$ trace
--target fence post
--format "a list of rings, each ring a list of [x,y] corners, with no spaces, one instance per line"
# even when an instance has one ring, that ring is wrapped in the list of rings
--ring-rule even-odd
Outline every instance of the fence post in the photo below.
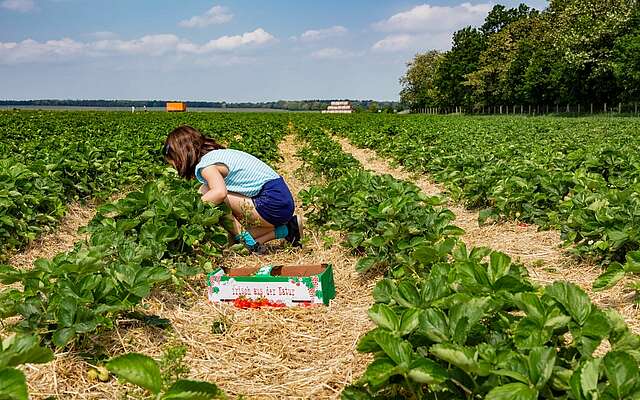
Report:
[[[556,103],[556,114],[560,113],[559,112],[559,103]]]
[[[590,114],[593,114],[593,103],[590,103]]]
[[[604,106],[604,113],[607,113],[607,104],[605,101]]]
[[[621,114],[621,101],[618,106],[618,114]]]
[[[570,111],[570,106],[568,102],[566,108],[566,113],[569,113]]]

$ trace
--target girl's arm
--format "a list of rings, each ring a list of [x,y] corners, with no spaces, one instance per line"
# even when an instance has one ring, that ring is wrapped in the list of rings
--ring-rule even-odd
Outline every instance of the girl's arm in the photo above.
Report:
[[[223,172],[220,170],[227,167],[221,166],[213,165],[205,168],[201,171],[202,177],[206,180],[208,189],[201,197],[203,201],[212,203],[217,205],[223,203],[227,196],[227,189],[224,181]]]

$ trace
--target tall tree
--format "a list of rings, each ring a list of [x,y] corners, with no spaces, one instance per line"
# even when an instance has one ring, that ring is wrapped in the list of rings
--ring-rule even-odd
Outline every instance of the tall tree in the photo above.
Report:
[[[400,78],[400,83],[402,87],[400,94],[401,102],[414,110],[421,108],[438,106],[439,93],[435,83],[438,66],[442,59],[442,54],[434,50],[421,54],[416,54],[413,60],[407,62],[407,70],[404,76]]]
[[[488,36],[499,32],[510,24],[523,18],[527,18],[533,14],[537,14],[537,11],[524,4],[520,4],[517,8],[513,8],[509,9],[502,5],[499,4],[494,6],[485,19],[484,23],[480,29],[484,35]]]
[[[613,69],[616,79],[620,82],[620,86],[622,90],[621,96],[621,100],[626,101],[640,101],[640,6],[636,5],[633,15],[628,24],[626,33],[617,39],[614,45],[613,54]]]
[[[485,48],[485,38],[481,31],[475,28],[467,27],[456,32],[453,37],[453,45],[451,50],[445,54],[443,59],[439,65],[437,73],[437,85],[442,97],[441,101],[443,106],[463,106],[468,107],[473,104],[473,93],[471,88],[465,85],[466,79],[466,75],[476,70],[479,61],[480,55]]]

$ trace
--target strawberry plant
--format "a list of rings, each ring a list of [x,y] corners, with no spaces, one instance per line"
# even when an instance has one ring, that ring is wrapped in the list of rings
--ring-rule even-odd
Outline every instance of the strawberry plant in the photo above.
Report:
[[[53,354],[51,350],[40,346],[37,337],[30,335],[15,334],[3,339],[0,343],[0,398],[15,400],[28,400],[27,384],[23,372],[16,368],[17,366],[28,363],[36,364],[50,362],[53,358]]]
[[[425,279],[383,280],[374,289],[376,303],[368,313],[378,327],[361,338],[358,347],[360,351],[373,353],[376,358],[356,385],[345,390],[342,398],[351,399],[409,397],[419,399],[469,399],[476,398],[499,399],[522,399],[555,398],[578,399],[596,398],[627,399],[640,395],[640,375],[638,370],[640,337],[631,333],[621,317],[612,311],[603,312],[591,303],[586,293],[571,283],[557,282],[538,292],[527,279],[521,266],[515,265],[503,254],[482,248],[473,249],[469,254],[462,245],[453,252],[454,261],[435,263]],[[611,344],[611,350],[605,356],[597,356],[593,353],[604,340]]]
[[[332,141],[322,130],[299,130],[299,134],[307,140],[307,148],[299,154],[315,170],[329,178],[337,177],[326,185],[312,187],[300,193],[304,208],[310,212],[309,221],[326,229],[348,232],[344,245],[361,256],[356,268],[360,273],[375,268],[389,269],[398,277],[409,274],[423,274],[422,265],[416,261],[412,262],[411,254],[419,254],[422,259],[445,257],[456,242],[455,237],[461,234],[462,230],[450,224],[455,217],[449,210],[438,208],[442,203],[441,198],[425,196],[418,187],[407,182],[399,181],[388,175],[380,176],[362,170],[360,164],[351,157],[344,154],[338,144]]]
[[[627,261],[627,254],[640,250],[640,236],[636,228],[640,222],[638,211],[637,184],[640,174],[640,159],[633,149],[637,141],[637,120],[626,118],[546,118],[491,117],[371,116],[354,115],[338,118],[325,117],[320,124],[324,128],[348,137],[356,145],[372,148],[410,170],[429,173],[445,185],[451,197],[464,202],[470,207],[480,208],[480,223],[490,219],[508,218],[560,230],[565,243],[578,255],[597,258],[609,267],[609,273],[596,283],[596,289],[614,284],[611,276],[621,276],[624,271],[633,271],[633,265]]]
[[[106,365],[108,370],[123,380],[127,382],[143,388],[153,396],[152,398],[166,400],[191,399],[226,399],[226,395],[214,384],[206,382],[189,380],[179,379],[174,382],[168,387],[164,389],[161,370],[157,362],[150,357],[137,353],[129,353],[111,359]]]
[[[66,211],[65,204],[72,200],[103,200],[118,190],[142,185],[150,179],[155,179],[161,175],[164,168],[160,148],[168,132],[180,124],[190,124],[232,147],[247,151],[268,162],[278,159],[276,144],[284,134],[287,118],[282,115],[258,116],[242,114],[211,114],[193,113],[182,115],[155,113],[140,115],[118,112],[21,112],[0,112],[0,150],[3,155],[0,161],[0,260],[7,258],[9,250],[20,248],[38,236],[42,231],[54,226]]]
[[[559,281],[540,290],[530,282],[522,265],[512,263],[508,256],[485,247],[469,250],[455,239],[457,228],[448,225],[449,219],[436,224],[438,212],[424,207],[425,197],[420,195],[415,187],[387,176],[375,177],[356,168],[347,170],[325,185],[312,188],[302,194],[312,222],[346,233],[345,244],[360,252],[359,268],[387,260],[389,278],[380,281],[372,292],[376,302],[368,312],[377,327],[361,338],[357,350],[373,354],[374,360],[360,379],[342,392],[342,399],[371,399],[402,398],[425,399],[591,399],[596,398],[619,399],[640,397],[639,352],[640,337],[631,333],[621,317],[612,311],[602,311],[592,304],[587,294],[575,285]],[[311,153],[319,151],[325,138],[311,141]],[[406,234],[400,230],[379,234],[395,224],[408,227]],[[604,341],[612,347],[604,356],[595,353]],[[311,157],[312,162],[322,162],[323,157]],[[315,170],[324,171],[320,164]],[[312,135],[323,135],[316,130]]]

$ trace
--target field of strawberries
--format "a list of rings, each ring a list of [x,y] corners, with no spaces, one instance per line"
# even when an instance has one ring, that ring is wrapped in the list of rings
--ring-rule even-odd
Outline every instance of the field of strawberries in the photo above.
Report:
[[[170,291],[201,278],[230,253],[227,235],[219,220],[227,210],[202,203],[194,183],[181,180],[163,161],[160,150],[167,133],[177,125],[189,124],[233,147],[253,154],[274,165],[282,160],[277,145],[291,133],[299,144],[298,157],[318,180],[298,194],[311,230],[339,232],[340,245],[358,258],[352,267],[365,279],[377,280],[368,314],[376,327],[361,336],[356,349],[371,356],[366,371],[340,390],[343,399],[625,399],[640,398],[640,340],[615,311],[595,306],[585,291],[570,283],[560,281],[541,286],[532,282],[525,267],[505,254],[486,247],[468,248],[460,238],[464,231],[453,223],[455,217],[442,198],[423,194],[413,183],[368,171],[331,136],[347,137],[354,145],[373,149],[411,171],[429,175],[444,185],[452,198],[480,211],[481,222],[515,220],[561,231],[567,247],[578,257],[595,259],[604,270],[594,284],[595,289],[610,288],[624,276],[640,271],[640,208],[638,204],[640,161],[636,152],[640,123],[630,118],[552,118],[432,116],[281,114],[66,112],[0,112],[0,244],[0,335],[0,398],[28,399],[27,365],[49,363],[60,352],[75,352],[96,367],[96,378],[109,379],[110,373],[139,388],[141,394],[166,399],[225,398],[224,387],[168,373],[160,360],[140,353],[112,354],[102,359],[83,350],[96,334],[111,330],[123,319],[152,320],[141,305],[153,291]],[[73,249],[34,262],[28,269],[11,265],[10,258],[46,233],[54,233],[70,202],[96,202],[97,211]],[[278,306],[267,302],[238,299],[236,307],[243,309]]]

